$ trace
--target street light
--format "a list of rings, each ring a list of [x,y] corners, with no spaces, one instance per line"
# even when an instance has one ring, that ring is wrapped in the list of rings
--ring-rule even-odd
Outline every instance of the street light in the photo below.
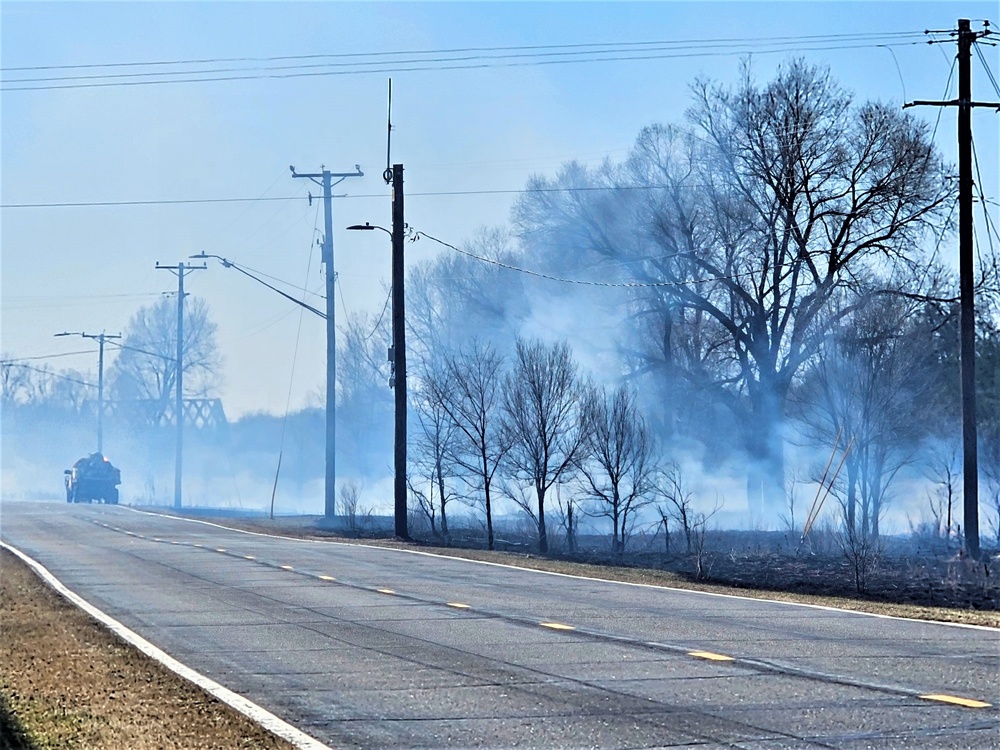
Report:
[[[97,426],[98,448],[98,453],[103,454],[103,387],[104,379],[103,375],[104,363],[104,345],[107,340],[122,339],[122,335],[109,335],[102,332],[101,334],[90,334],[83,332],[67,332],[54,334],[55,337],[73,336],[79,336],[97,341],[99,344],[99,367],[98,390]]]
[[[387,233],[392,239],[392,356],[394,379],[389,382],[394,389],[394,471],[394,508],[395,536],[408,539],[406,468],[407,464],[407,433],[406,423],[407,411],[404,296],[402,225],[397,232],[367,223],[348,226],[347,230],[366,231],[377,229]]]
[[[367,222],[363,225],[352,225],[346,228],[349,230],[363,230],[361,231],[378,229],[392,236],[392,232],[388,229],[377,225],[372,225]]]

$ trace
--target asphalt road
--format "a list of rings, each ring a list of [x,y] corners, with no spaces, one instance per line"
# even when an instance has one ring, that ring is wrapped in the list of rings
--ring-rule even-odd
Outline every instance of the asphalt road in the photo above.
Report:
[[[386,748],[472,747],[587,748],[731,747],[756,748],[1000,748],[1000,631],[876,617],[818,608],[568,577],[389,549],[261,536],[118,507],[4,502],[0,509],[0,537],[41,562],[72,590],[180,660],[333,747]],[[992,706],[956,705],[954,699]]]

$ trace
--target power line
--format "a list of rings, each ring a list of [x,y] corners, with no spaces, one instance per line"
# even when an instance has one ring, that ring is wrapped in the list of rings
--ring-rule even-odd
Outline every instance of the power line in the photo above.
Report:
[[[96,384],[77,379],[72,377],[63,375],[47,370],[16,362],[1,362],[0,366],[7,367],[18,367],[40,373],[50,377],[75,383],[89,387],[95,388],[99,387]]]
[[[752,272],[674,282],[623,282],[617,283],[563,278],[523,268],[496,260],[476,255],[420,231],[414,233],[414,238],[424,237],[476,260],[517,272],[552,281],[581,285],[614,288],[639,288],[662,287],[675,287],[734,279],[756,275]]]
[[[138,86],[166,84],[216,82],[390,73],[466,70],[588,63],[600,63],[714,57],[751,54],[759,55],[796,52],[828,51],[909,46],[927,43],[918,40],[876,43],[858,40],[858,43],[818,43],[794,46],[788,43],[772,43],[769,48],[754,48],[744,44],[742,49],[704,49],[708,44],[700,43],[693,47],[694,51],[677,52],[678,48],[672,47],[667,50],[652,48],[630,52],[626,50],[597,50],[586,53],[542,53],[534,55],[511,55],[475,56],[463,58],[435,58],[412,60],[280,66],[257,72],[261,68],[227,69],[211,69],[204,71],[173,71],[166,73],[147,73],[54,77],[50,80],[14,79],[6,83],[40,83],[44,85],[0,86],[0,91],[27,91]],[[155,76],[187,76],[152,80],[106,80],[140,75]],[[339,67],[352,65],[355,69],[311,70],[316,67]],[[94,82],[60,83],[61,80],[89,79],[98,79]],[[551,58],[557,55],[577,55],[572,59],[536,59],[540,57]],[[219,72],[234,74],[228,75],[213,75]],[[580,57],[585,54],[602,56]]]
[[[993,233],[995,229],[992,224],[992,220],[990,216],[982,186],[982,179],[976,146],[974,137],[970,137],[976,175],[976,180],[975,185],[978,191],[983,210],[984,218],[987,229],[987,237],[990,250],[991,258],[995,258],[995,252],[993,242]]]
[[[392,287],[390,286],[380,315],[372,330],[363,340],[368,341],[378,330],[388,306],[388,304],[392,294]]]
[[[266,198],[164,199],[166,200],[109,201],[0,204],[0,209],[78,208],[197,204],[214,203],[234,203],[259,200],[280,201],[298,200],[300,196],[282,196]],[[596,185],[592,186],[557,187],[534,187],[514,189],[500,189],[433,191],[408,193],[408,197],[450,197],[492,195],[516,195],[531,193],[591,192],[604,191],[639,191],[672,189],[670,185],[617,185],[605,186]],[[385,193],[340,196],[343,199],[385,199]],[[689,187],[710,187],[712,186],[693,183],[684,183]]]
[[[975,43],[973,46],[989,79],[996,94],[1000,97],[1000,87],[979,45]]]
[[[42,70],[78,70],[94,68],[116,68],[153,67],[173,65],[211,65],[227,63],[271,63],[298,60],[322,60],[390,57],[404,55],[440,55],[509,52],[543,52],[551,50],[581,50],[589,47],[592,51],[666,46],[667,45],[682,45],[684,49],[692,46],[763,43],[776,44],[780,43],[851,41],[915,38],[921,38],[926,31],[861,32],[846,34],[822,34],[764,37],[723,37],[712,39],[665,39],[637,42],[584,42],[569,44],[548,44],[484,47],[460,47],[440,49],[402,50],[379,52],[350,52],[258,57],[217,57],[180,60],[160,60],[107,63],[82,63],[66,65],[40,65],[9,67],[0,67],[0,72],[6,73]]]
[[[0,364],[6,365],[25,361],[29,361],[49,359],[86,354],[92,354],[98,350],[78,350],[78,351],[36,356],[11,358],[0,361]]]

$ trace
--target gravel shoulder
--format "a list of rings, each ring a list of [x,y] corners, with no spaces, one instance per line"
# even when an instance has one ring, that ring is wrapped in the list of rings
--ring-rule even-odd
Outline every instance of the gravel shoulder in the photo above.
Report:
[[[291,750],[292,746],[123,642],[43,583],[25,564],[4,549],[0,553],[0,665],[0,748],[19,750],[109,750],[125,748],[132,750],[220,750],[236,749]]]

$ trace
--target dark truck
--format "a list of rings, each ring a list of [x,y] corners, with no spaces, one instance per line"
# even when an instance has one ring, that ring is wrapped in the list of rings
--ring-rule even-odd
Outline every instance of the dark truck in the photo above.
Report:
[[[67,503],[102,501],[109,504],[118,504],[119,498],[118,486],[121,482],[120,470],[114,467],[106,457],[98,452],[81,459],[74,463],[73,468],[64,471]]]

